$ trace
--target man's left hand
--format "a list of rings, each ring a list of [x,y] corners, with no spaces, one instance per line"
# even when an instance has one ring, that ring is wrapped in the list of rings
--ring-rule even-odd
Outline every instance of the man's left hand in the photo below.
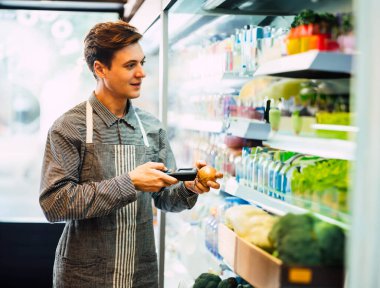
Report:
[[[186,188],[194,193],[199,194],[201,194],[209,192],[211,188],[215,189],[219,189],[220,188],[220,184],[218,182],[214,181],[207,181],[207,185],[205,186],[199,181],[197,177],[196,177],[194,181],[185,181],[184,183]],[[207,165],[207,163],[203,160],[199,160],[197,161],[196,162],[196,166],[198,170]],[[223,178],[223,174],[221,172],[217,172],[216,175],[216,179]]]

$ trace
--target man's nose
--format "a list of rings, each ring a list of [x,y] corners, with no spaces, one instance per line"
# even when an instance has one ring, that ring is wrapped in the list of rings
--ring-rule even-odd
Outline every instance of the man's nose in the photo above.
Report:
[[[136,72],[136,77],[140,78],[144,78],[146,75],[144,69],[142,65],[139,65],[139,67]]]

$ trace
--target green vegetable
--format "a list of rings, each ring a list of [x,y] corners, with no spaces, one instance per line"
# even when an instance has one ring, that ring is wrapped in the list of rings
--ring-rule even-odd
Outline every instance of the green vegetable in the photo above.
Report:
[[[315,237],[308,228],[304,229],[301,225],[298,229],[293,230],[288,234],[284,236],[277,248],[279,257],[285,264],[290,265],[311,265],[309,266],[318,265],[321,263],[321,254],[319,248],[318,243]]]
[[[225,279],[220,282],[219,283],[217,287],[218,288],[236,288],[238,287],[238,283],[236,279],[234,277],[230,277],[230,278]]]
[[[348,209],[346,196],[350,182],[350,175],[351,165],[349,161],[343,160],[332,159],[328,160],[320,161],[314,163],[314,165],[303,165],[300,172],[296,172],[292,175],[291,184],[292,195],[312,200],[320,203],[335,210],[339,210],[345,213]]]
[[[315,233],[317,236],[318,245],[321,253],[322,260],[322,264],[328,266],[343,266],[344,262],[345,242],[345,234],[343,230],[339,227],[335,225],[321,221],[316,223],[314,229]]]
[[[315,219],[312,215],[306,214],[297,215],[295,214],[289,213],[279,219],[273,226],[268,236],[270,242],[276,247],[280,246],[283,239],[287,234],[291,234],[293,230],[297,230],[302,229],[309,234],[311,230],[312,231]]]
[[[309,9],[304,9],[297,15],[295,17],[291,25],[292,28],[296,27],[300,25],[310,24],[311,23],[315,23],[319,21],[319,15],[317,14],[313,11]]]
[[[195,281],[193,288],[217,288],[219,283],[221,282],[221,278],[218,276],[214,274],[208,273],[202,273]]]
[[[254,288],[252,285],[248,284],[240,284],[236,287],[239,288]]]
[[[340,227],[318,220],[313,216],[309,214],[303,214],[297,215],[289,213],[279,219],[273,227],[268,237],[272,242],[275,248],[273,256],[280,258],[286,265],[300,265],[315,266],[319,265],[330,266],[343,266],[344,262],[345,240],[345,236],[344,232]]]
[[[282,217],[274,224],[273,228],[269,234],[269,239],[273,244],[276,250],[275,255],[281,259],[285,264],[292,265],[318,265],[321,261],[321,257],[318,244],[313,230],[315,219],[311,214],[304,214],[298,215],[289,213]]]
[[[346,34],[353,31],[353,17],[352,13],[344,13],[343,15],[342,13],[341,26],[342,26],[341,28],[343,33]]]

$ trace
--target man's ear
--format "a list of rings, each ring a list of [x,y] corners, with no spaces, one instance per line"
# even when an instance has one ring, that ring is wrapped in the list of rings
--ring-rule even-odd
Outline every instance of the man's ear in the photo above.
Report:
[[[93,65],[94,71],[94,72],[97,76],[99,78],[104,78],[106,76],[106,72],[107,68],[104,64],[97,60],[96,60]]]

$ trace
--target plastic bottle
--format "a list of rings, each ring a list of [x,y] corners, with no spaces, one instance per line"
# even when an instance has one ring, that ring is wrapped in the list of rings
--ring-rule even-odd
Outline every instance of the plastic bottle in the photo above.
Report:
[[[268,165],[268,169],[267,186],[268,187],[267,194],[268,196],[273,197],[275,190],[275,169],[280,162],[280,158],[281,152],[277,151],[276,151],[273,156],[273,161]]]
[[[246,186],[247,184],[247,168],[249,160],[250,150],[250,148],[248,147],[243,147],[242,150],[242,154],[241,169],[241,173],[240,182],[241,184]]]
[[[238,183],[240,183],[242,175],[242,156],[238,155],[240,156],[235,157],[234,165],[235,167],[235,178]]]
[[[263,148],[259,147],[257,147],[256,150],[253,162],[252,175],[252,184],[254,189],[257,190],[258,184],[258,167],[263,151],[264,151]]]
[[[212,227],[212,223],[214,219],[215,209],[214,207],[209,209],[211,210],[209,211],[210,215],[206,218],[204,227],[205,233],[205,245],[208,251],[209,250],[210,252],[214,251],[211,249],[213,249],[212,244],[213,246],[212,232],[213,234]]]
[[[216,210],[212,221],[211,222],[210,228],[211,232],[211,251],[216,258],[220,259],[222,258],[220,254],[219,255],[218,242],[218,224],[219,226],[218,216]]]
[[[261,153],[259,161],[257,164],[257,191],[262,192],[263,192],[263,173],[264,167],[263,165],[265,161],[269,158],[269,155],[266,151],[265,153]]]
[[[242,45],[241,41],[242,35],[241,31],[238,29],[236,29],[235,32],[235,41],[233,47],[233,73],[237,75],[240,74],[241,68],[241,62],[242,64],[241,57]]]
[[[268,151],[268,156],[266,160],[264,161],[262,167],[263,165],[262,172],[263,170],[262,179],[262,193],[267,194],[268,194],[269,188],[268,190],[269,184],[269,165],[273,162],[274,152],[275,151],[270,151],[269,153]]]
[[[253,172],[254,162],[254,158],[256,151],[256,147],[252,147],[251,149],[250,147],[250,153],[248,156],[248,161],[246,169],[247,169],[246,174],[246,186],[249,187],[253,187]]]

